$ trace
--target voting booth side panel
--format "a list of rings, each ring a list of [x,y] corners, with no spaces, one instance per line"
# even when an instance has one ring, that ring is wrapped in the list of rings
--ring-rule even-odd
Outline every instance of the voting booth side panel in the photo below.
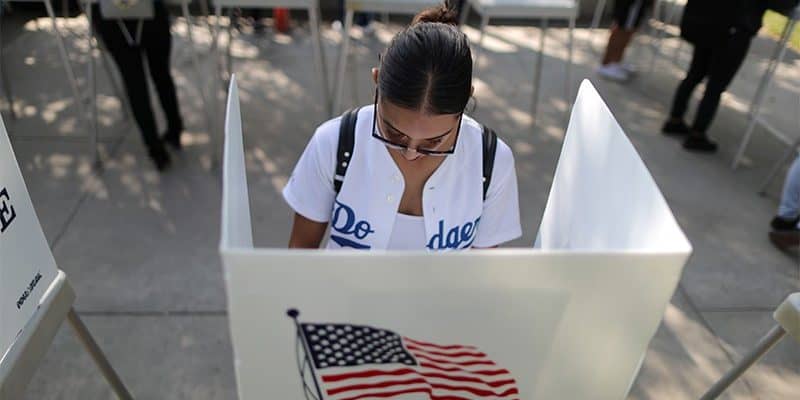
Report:
[[[236,264],[230,261],[230,252],[252,249],[253,244],[252,235],[252,228],[246,172],[241,114],[236,74],[231,77],[228,94],[224,130],[223,171],[223,185],[221,219],[220,252],[226,288],[227,299],[229,304],[233,301],[230,281],[230,272],[231,266]],[[234,346],[235,369],[237,380],[237,388],[240,399],[244,398],[241,384],[242,368],[239,362],[239,355],[243,350],[239,347]],[[229,313],[234,312],[229,306]]]
[[[232,75],[228,95],[224,133],[225,138],[223,160],[223,181],[221,235],[221,249],[232,248],[252,248],[253,244],[248,188],[247,182],[240,106],[236,76]]]
[[[37,309],[40,300],[57,275],[57,267],[39,222],[16,160],[5,126],[0,118],[0,354],[4,355],[17,336]]]
[[[546,249],[615,250],[641,250],[691,252],[691,247],[651,174],[609,109],[589,81],[585,80],[582,84],[572,113],[543,218],[538,233],[536,247]]]
[[[266,250],[234,250],[223,254],[228,276],[229,314],[235,352],[239,395],[242,400],[263,398],[302,399],[304,390],[318,383],[324,399],[340,399],[364,393],[351,388],[363,383],[359,376],[403,369],[404,379],[427,379],[426,375],[437,374],[439,381],[466,376],[486,368],[503,375],[496,387],[467,386],[526,399],[622,399],[657,328],[686,258],[686,254],[550,253],[516,249],[448,255],[331,253]],[[355,347],[348,337],[348,329],[359,329],[405,345],[406,354],[398,351],[396,363],[354,365],[347,360],[350,355],[359,363],[357,351],[370,356],[380,347],[392,352],[391,344],[367,340]],[[296,310],[296,321],[327,332],[302,334],[289,312]],[[466,359],[448,359],[454,345],[471,349]],[[337,381],[337,376],[352,376],[345,381]],[[378,376],[370,378],[391,386]],[[416,365],[402,363],[415,359]]]

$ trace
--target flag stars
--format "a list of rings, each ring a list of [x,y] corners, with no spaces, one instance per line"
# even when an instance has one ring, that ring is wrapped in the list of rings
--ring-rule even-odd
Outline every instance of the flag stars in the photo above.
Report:
[[[310,349],[311,356],[318,368],[335,367],[339,366],[343,367],[367,364],[389,364],[393,363],[412,366],[417,365],[416,361],[404,347],[402,339],[396,334],[390,331],[377,329],[361,326],[354,326],[342,324],[319,324],[314,326],[304,325],[303,330]]]

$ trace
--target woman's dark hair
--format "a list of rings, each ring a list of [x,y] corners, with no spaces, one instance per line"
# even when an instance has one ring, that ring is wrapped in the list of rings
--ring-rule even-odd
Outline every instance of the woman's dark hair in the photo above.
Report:
[[[467,37],[458,29],[456,12],[445,3],[439,6],[424,10],[414,17],[412,24],[394,37],[383,56],[378,79],[378,85],[382,98],[398,106],[437,115],[444,114],[457,114],[463,112],[471,96],[472,80],[472,57]]]

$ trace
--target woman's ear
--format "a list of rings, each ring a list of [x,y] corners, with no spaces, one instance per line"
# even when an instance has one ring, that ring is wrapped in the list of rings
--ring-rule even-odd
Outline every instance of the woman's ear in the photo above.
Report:
[[[475,89],[474,85],[472,86],[471,87],[470,97],[473,97]]]
[[[374,66],[371,70],[372,77],[375,84],[379,83],[378,82],[378,80],[379,68],[375,67]]]

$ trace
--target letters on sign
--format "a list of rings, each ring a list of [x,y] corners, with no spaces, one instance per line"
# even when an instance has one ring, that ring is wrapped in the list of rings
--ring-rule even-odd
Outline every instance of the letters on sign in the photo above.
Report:
[[[11,200],[6,188],[3,188],[0,192],[0,233],[4,233],[10,226],[16,217],[16,213],[14,209],[11,204]]]

